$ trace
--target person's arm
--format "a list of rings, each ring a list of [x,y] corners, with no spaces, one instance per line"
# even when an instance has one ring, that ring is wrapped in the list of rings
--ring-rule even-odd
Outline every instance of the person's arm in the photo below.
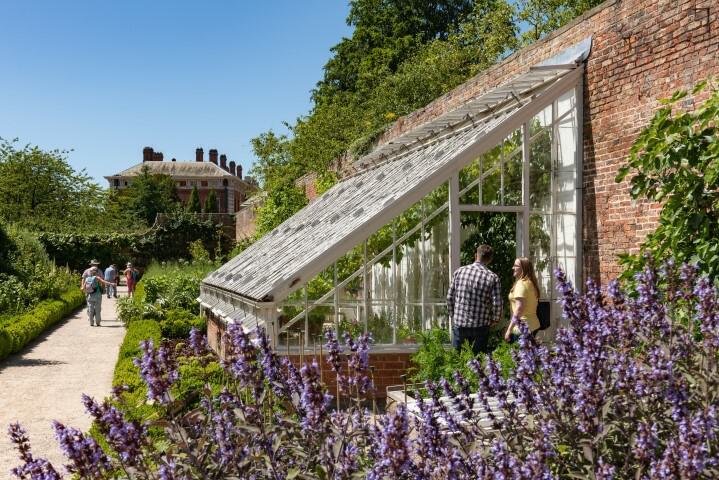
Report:
[[[523,314],[524,310],[525,304],[524,298],[519,297],[515,297],[516,313],[513,313],[510,323],[505,333],[505,341],[509,342],[511,338],[512,329],[519,324],[519,320]]]

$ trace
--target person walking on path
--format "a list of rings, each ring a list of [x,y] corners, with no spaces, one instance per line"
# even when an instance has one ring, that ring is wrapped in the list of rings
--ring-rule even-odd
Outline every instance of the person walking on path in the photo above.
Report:
[[[107,299],[112,297],[117,298],[117,280],[118,274],[117,269],[115,264],[111,264],[104,272],[104,279],[109,283],[107,289]]]
[[[447,303],[448,311],[453,327],[453,347],[459,351],[465,341],[469,341],[474,355],[486,351],[490,327],[498,323],[501,317],[502,307],[499,277],[486,266],[491,263],[493,256],[493,249],[487,245],[480,245],[477,249],[474,263],[461,267],[455,271],[447,296]]]
[[[91,326],[101,326],[101,321],[102,291],[101,285],[109,286],[111,283],[104,280],[98,266],[92,266],[88,271],[88,275],[82,279],[80,289],[86,294],[88,318]]]
[[[84,270],[82,274],[82,278],[83,280],[88,276],[90,275],[90,269],[91,271],[92,267],[96,267],[99,268],[100,263],[97,259],[92,259],[89,263],[90,266],[85,270]]]
[[[132,265],[132,263],[127,263],[125,271],[125,275],[128,291],[128,296],[131,297],[133,296],[136,284],[139,279],[139,273]]]
[[[512,311],[512,318],[504,336],[505,341],[510,342],[519,337],[520,331],[519,326],[521,322],[526,323],[530,333],[535,337],[540,328],[540,322],[537,314],[538,300],[540,293],[537,279],[534,270],[533,265],[529,259],[525,257],[520,257],[515,260],[512,269],[515,282],[509,294],[509,299]]]

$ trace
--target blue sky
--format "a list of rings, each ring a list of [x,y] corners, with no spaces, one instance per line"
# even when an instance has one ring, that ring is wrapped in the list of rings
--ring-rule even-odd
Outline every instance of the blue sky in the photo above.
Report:
[[[193,160],[195,147],[204,147],[205,159],[210,148],[216,148],[244,166],[246,172],[253,160],[249,139],[269,129],[284,131],[282,124],[308,112],[310,91],[322,75],[322,67],[329,58],[330,48],[352,32],[345,22],[349,7],[345,0],[318,0],[255,2],[242,0],[200,1],[0,0],[0,137],[38,145],[45,149],[73,149],[68,158],[74,169],[84,169],[104,187],[108,186],[103,177],[140,162],[144,145],[163,152],[166,159]]]

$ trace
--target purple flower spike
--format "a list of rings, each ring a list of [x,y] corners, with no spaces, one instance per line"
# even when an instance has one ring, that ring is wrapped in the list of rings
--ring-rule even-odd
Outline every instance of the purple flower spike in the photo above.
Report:
[[[147,429],[136,422],[128,422],[118,410],[106,401],[100,405],[87,395],[83,395],[83,402],[87,411],[95,420],[97,426],[109,444],[119,455],[123,463],[131,466],[135,466],[141,463],[142,449],[146,444]]]
[[[76,474],[81,477],[96,478],[101,477],[112,469],[109,457],[105,454],[93,438],[86,436],[78,430],[73,428],[67,427],[54,420],[53,425],[55,432],[55,436],[59,443],[62,450],[70,462],[66,467],[69,473]]]
[[[44,459],[34,459],[31,453],[29,439],[25,430],[19,423],[14,423],[8,426],[8,433],[12,442],[18,450],[20,459],[24,464],[11,470],[12,474],[19,479],[44,480],[60,480],[62,477],[48,461]]]
[[[148,340],[141,342],[141,348],[143,352],[142,358],[138,358],[134,360],[135,365],[139,367],[141,376],[147,385],[147,395],[148,399],[157,401],[162,404],[166,404],[170,402],[169,388],[178,380],[178,375],[175,364],[166,348],[161,346],[156,351],[152,340]]]

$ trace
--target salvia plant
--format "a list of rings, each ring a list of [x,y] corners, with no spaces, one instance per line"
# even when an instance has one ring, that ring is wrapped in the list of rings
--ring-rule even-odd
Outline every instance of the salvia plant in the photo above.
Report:
[[[719,296],[715,286],[690,266],[675,266],[671,262],[658,269],[650,263],[636,278],[636,290],[628,292],[615,282],[603,291],[590,282],[582,295],[573,289],[562,272],[557,273],[565,322],[551,345],[536,345],[525,330],[514,356],[515,366],[508,378],[502,375],[500,365],[491,358],[471,361],[472,381],[458,373],[453,378],[426,383],[426,395],[419,396],[414,409],[402,405],[381,415],[367,410],[373,392],[368,334],[341,342],[328,331],[324,373],[315,358],[298,367],[273,351],[262,329],[250,335],[238,326],[228,326],[225,369],[230,380],[218,395],[205,387],[195,408],[183,408],[171,387],[178,381],[176,360],[164,347],[145,342],[137,364],[148,387],[148,400],[161,407],[161,417],[143,423],[129,420],[123,412],[121,389],[102,403],[84,396],[84,404],[104,439],[102,448],[93,437],[56,422],[53,429],[68,461],[62,469],[32,455],[29,439],[19,424],[8,430],[23,463],[12,471],[20,479],[58,479],[63,472],[75,478],[119,478],[164,479],[211,478],[283,479],[292,478],[385,479],[716,478],[719,474],[719,353]],[[193,331],[184,352],[204,362],[211,360],[204,337]],[[321,380],[323,375],[336,381],[340,404]],[[165,431],[161,441],[147,433],[152,429]]]

